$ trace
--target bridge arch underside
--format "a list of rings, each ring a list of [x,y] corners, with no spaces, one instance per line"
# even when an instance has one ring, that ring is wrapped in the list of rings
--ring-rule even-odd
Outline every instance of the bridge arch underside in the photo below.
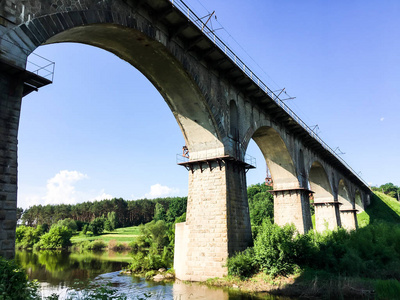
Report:
[[[316,160],[311,166],[309,173],[309,179],[310,187],[313,192],[315,211],[315,229],[320,232],[321,232],[327,229],[332,230],[341,225],[340,221],[339,208],[339,202],[335,198],[332,192],[331,185],[324,167]]]
[[[252,137],[262,152],[271,174],[273,184],[274,204],[274,223],[281,225],[293,223],[300,233],[304,233],[312,228],[308,190],[301,187],[299,183],[295,166],[291,155],[284,141],[279,133],[274,128],[265,126],[255,131]]]
[[[109,51],[138,69],[156,88],[164,98],[175,117],[182,131],[189,150],[194,153],[206,149],[217,149],[223,147],[218,138],[218,133],[214,126],[213,119],[208,111],[204,96],[197,85],[184,69],[181,63],[174,58],[162,44],[150,38],[146,34],[134,29],[114,24],[95,24],[75,27],[62,32],[51,37],[44,44],[68,42],[80,43],[97,47]]]
[[[364,211],[365,207],[365,205],[361,194],[359,190],[357,189],[355,193],[355,208],[357,211],[357,213]]]
[[[350,197],[350,195],[348,189],[345,184],[345,182],[342,178],[339,182],[337,194],[338,194],[338,201],[341,205],[340,206],[340,212],[341,226],[346,229],[349,230],[355,230],[357,227],[357,222],[355,204]]]

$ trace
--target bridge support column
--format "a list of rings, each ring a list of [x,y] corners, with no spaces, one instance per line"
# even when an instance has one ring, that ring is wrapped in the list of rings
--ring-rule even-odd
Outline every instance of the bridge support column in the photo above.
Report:
[[[188,162],[184,164],[189,170],[189,189],[187,209],[187,218],[185,223],[176,224],[174,269],[176,273],[176,277],[182,280],[197,281],[203,281],[209,278],[227,276],[227,267],[225,266],[228,256],[245,249],[251,244],[252,239],[247,196],[245,169],[236,161],[229,160],[225,157]]]
[[[322,232],[326,230],[333,230],[341,226],[339,211],[339,205],[342,204],[337,201],[327,201],[325,202],[320,201],[314,202],[315,208],[315,228],[317,232]]]
[[[17,197],[17,139],[23,87],[23,83],[18,76],[13,76],[0,71],[0,256],[7,258],[13,258],[15,254],[15,239],[16,219]]]
[[[357,210],[355,209],[341,209],[340,211],[341,223],[342,227],[348,231],[355,230],[358,228],[357,216]]]
[[[284,226],[282,225],[293,223],[298,231],[303,234],[309,231],[312,227],[309,199],[309,194],[311,191],[301,188],[295,188],[291,189],[273,190],[274,196],[274,221],[277,225]]]

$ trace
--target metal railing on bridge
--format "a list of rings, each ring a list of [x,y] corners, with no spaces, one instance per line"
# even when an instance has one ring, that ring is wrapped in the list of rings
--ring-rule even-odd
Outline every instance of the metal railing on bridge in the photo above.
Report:
[[[47,79],[53,82],[54,77],[55,63],[35,53],[32,53],[28,58],[26,68],[29,71],[37,75]]]
[[[31,53],[31,51],[13,42],[6,39],[0,37],[1,42],[8,44],[6,47],[18,47],[23,55],[23,56],[13,54],[10,52],[6,55],[16,61],[24,61],[27,55],[26,66],[26,70],[41,77],[53,82],[54,78],[55,62],[49,60],[35,53]]]
[[[289,114],[289,116],[305,129],[309,134],[321,144],[323,148],[330,152],[334,156],[344,165],[362,182],[368,187],[368,184],[361,178],[357,172],[356,172],[328,145],[289,107],[253,72],[211,29],[196,15],[190,7],[181,0],[169,0],[172,4],[172,5],[178,9],[195,25],[222,51],[230,58],[232,62],[236,64],[253,82],[279,105],[283,110]]]

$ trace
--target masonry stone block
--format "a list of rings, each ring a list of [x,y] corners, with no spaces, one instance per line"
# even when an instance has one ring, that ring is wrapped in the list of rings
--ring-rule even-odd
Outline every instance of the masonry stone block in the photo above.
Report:
[[[308,195],[310,191],[299,188],[298,189],[278,190],[273,191],[274,197],[274,222],[279,225],[282,226],[286,224],[294,224],[299,233],[305,233],[309,231],[312,227],[310,208],[309,200]]]
[[[358,226],[357,221],[356,210],[354,209],[350,209],[346,210],[340,210],[341,223],[343,228],[349,231],[356,230]]]
[[[339,210],[338,209],[339,203],[333,201],[330,202],[320,203],[318,202],[314,203],[315,207],[315,217],[316,231],[321,232],[328,230],[334,230],[342,225],[337,221],[340,217],[338,214]]]
[[[2,226],[3,230],[15,230],[16,228],[16,220],[5,220],[0,222],[0,229]]]
[[[7,251],[14,250],[15,248],[15,241],[13,240],[3,240],[1,244],[1,251]]]

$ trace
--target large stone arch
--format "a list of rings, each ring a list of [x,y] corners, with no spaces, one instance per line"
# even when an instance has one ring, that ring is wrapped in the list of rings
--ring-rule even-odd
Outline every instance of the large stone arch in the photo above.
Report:
[[[351,199],[350,193],[349,189],[344,180],[345,179],[340,179],[338,184],[337,191],[337,195],[338,201],[341,205],[340,206],[340,215],[341,223],[342,227],[348,230],[356,230],[357,226],[356,212],[354,200]]]
[[[118,14],[100,10],[94,11],[83,11],[61,12],[49,15],[45,15],[23,24],[7,33],[5,38],[12,39],[16,31],[20,35],[26,35],[31,43],[24,42],[25,49],[19,57],[27,56],[41,45],[66,42],[72,42],[85,44],[101,48],[114,54],[129,63],[140,71],[153,84],[163,97],[174,115],[182,131],[188,147],[193,154],[212,148],[216,149],[220,152],[224,151],[220,140],[221,134],[216,126],[217,122],[212,115],[207,102],[208,98],[207,92],[199,83],[202,74],[189,67],[183,54],[178,52],[178,49],[169,49],[166,45],[166,36],[161,32],[154,29],[151,23],[127,13]],[[37,32],[42,24],[52,24],[51,28],[46,28],[45,34]]]
[[[308,190],[301,186],[299,183],[297,171],[291,155],[285,142],[277,130],[269,126],[263,126],[255,130],[252,136],[253,139],[260,149],[264,157],[271,174],[273,186],[274,200],[274,220],[277,225],[282,225],[292,222],[301,233],[305,233],[312,227],[309,203]]]
[[[311,166],[309,173],[309,179],[310,187],[313,192],[315,209],[315,229],[320,232],[324,231],[326,229],[332,230],[341,225],[340,221],[339,210],[339,203],[334,197],[332,187],[324,166],[318,161],[314,161]]]
[[[274,189],[281,189],[298,188],[299,185],[293,160],[284,141],[281,137],[277,130],[271,127],[265,126],[259,128],[253,133],[252,137],[262,152],[272,176]]]
[[[177,226],[175,265],[177,277],[184,280],[204,280],[210,277],[221,276],[227,274],[226,261],[229,255],[247,248],[251,242],[251,232],[246,192],[245,170],[241,162],[226,154],[226,140],[229,130],[224,129],[225,107],[220,98],[222,88],[217,76],[207,66],[188,51],[189,46],[174,36],[169,30],[147,13],[146,8],[139,7],[140,13],[127,6],[124,1],[94,1],[86,0],[87,5],[80,10],[70,11],[61,5],[54,9],[39,5],[38,11],[30,13],[25,22],[13,28],[1,36],[3,41],[7,40],[11,48],[4,53],[11,54],[4,59],[18,68],[24,69],[28,55],[41,45],[54,43],[73,42],[95,46],[111,52],[132,65],[148,78],[161,94],[174,115],[181,129],[190,152],[190,161],[185,166],[189,169],[189,185],[187,221]],[[19,116],[22,95],[23,81],[0,74],[0,86],[8,88],[15,85],[13,98],[7,97],[7,101],[14,104],[3,113],[12,116],[12,139],[5,133],[10,142],[7,146],[13,154],[4,156],[0,153],[0,165],[8,165],[12,167],[12,173],[0,173],[0,181],[10,182],[6,195],[0,200],[7,200],[13,212],[6,224],[0,225],[10,233],[7,242],[2,242],[0,253],[11,258],[14,252],[15,222],[17,179],[17,158],[16,151]],[[4,138],[0,130],[0,142]]]

